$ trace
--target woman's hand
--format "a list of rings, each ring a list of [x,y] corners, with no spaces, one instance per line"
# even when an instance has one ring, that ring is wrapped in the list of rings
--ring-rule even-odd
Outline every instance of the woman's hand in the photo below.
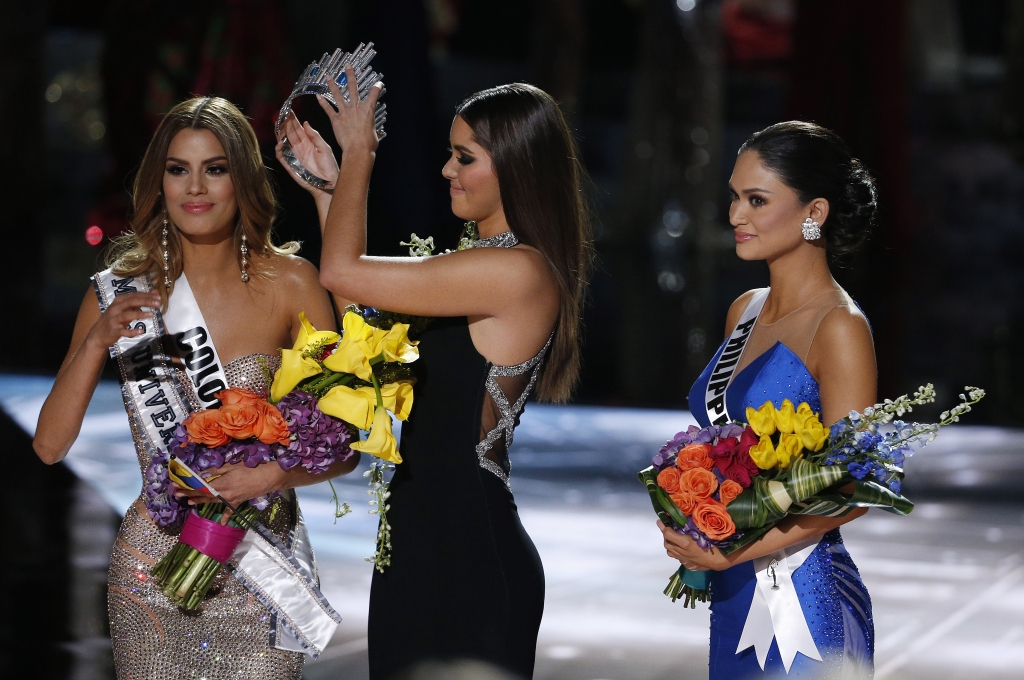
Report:
[[[224,465],[217,470],[211,470],[216,476],[207,483],[219,492],[225,501],[236,507],[241,503],[284,488],[288,475],[278,464],[271,462],[250,468],[241,463]],[[177,498],[188,498],[190,505],[206,503],[217,501],[207,492],[180,488],[174,491]]]
[[[279,140],[275,148],[277,157],[289,176],[316,198],[328,197],[335,185],[340,170],[331,148],[322,137],[308,122],[300,123],[294,113],[290,114],[282,127],[295,158],[310,172],[328,182],[328,191],[312,186],[296,175],[283,156],[284,139]]]
[[[354,72],[350,66],[346,68],[348,102],[346,102],[341,90],[331,77],[327,83],[339,107],[336,112],[326,99],[318,95],[317,100],[330,119],[335,136],[342,150],[344,163],[346,154],[374,154],[378,144],[375,126],[375,114],[377,101],[383,88],[383,82],[376,82],[364,100],[360,100]]]
[[[105,351],[123,337],[136,337],[144,333],[143,324],[128,325],[133,321],[152,318],[152,310],[160,308],[161,302],[160,294],[153,292],[147,293],[130,293],[117,296],[105,312],[100,315],[89,331],[85,341],[94,347],[101,348]]]
[[[700,571],[711,570],[720,571],[733,566],[727,558],[714,548],[709,551],[703,550],[691,537],[679,533],[665,525],[659,520],[657,525],[664,535],[664,545],[669,556],[681,562],[686,569],[693,571]]]

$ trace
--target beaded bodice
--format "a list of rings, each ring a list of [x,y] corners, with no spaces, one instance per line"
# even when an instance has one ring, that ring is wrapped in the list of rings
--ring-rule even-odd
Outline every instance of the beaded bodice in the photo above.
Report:
[[[280,366],[280,356],[260,353],[254,353],[239,357],[223,365],[226,379],[229,387],[247,389],[264,398],[268,397],[274,374]],[[183,370],[177,369],[180,384],[184,386],[187,398],[192,409],[197,410],[202,408],[193,388],[192,384]]]

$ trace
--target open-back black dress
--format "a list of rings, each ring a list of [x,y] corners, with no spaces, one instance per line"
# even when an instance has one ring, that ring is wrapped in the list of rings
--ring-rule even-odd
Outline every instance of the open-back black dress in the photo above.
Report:
[[[402,460],[391,482],[389,519],[392,545],[391,566],[373,574],[368,625],[370,674],[373,680],[387,680],[427,660],[482,660],[526,678],[532,677],[537,637],[544,603],[544,575],[539,555],[520,521],[509,485],[507,449],[525,402],[535,382],[547,346],[533,359],[514,367],[491,366],[474,348],[466,317],[436,319],[421,337],[414,407],[400,437]],[[508,245],[482,242],[478,245]]]

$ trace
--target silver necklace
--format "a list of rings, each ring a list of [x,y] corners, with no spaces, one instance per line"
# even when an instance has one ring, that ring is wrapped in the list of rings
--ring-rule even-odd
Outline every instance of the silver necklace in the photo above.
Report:
[[[472,247],[476,248],[481,247],[489,247],[510,248],[515,246],[520,242],[511,230],[509,230],[485,239],[474,240]]]

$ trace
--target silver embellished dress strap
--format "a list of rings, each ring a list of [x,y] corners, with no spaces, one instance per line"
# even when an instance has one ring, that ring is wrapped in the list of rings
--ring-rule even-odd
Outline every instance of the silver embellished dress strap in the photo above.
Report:
[[[511,466],[506,452],[513,442],[515,425],[535,385],[546,354],[554,337],[553,331],[539,353],[527,361],[514,366],[491,365],[484,385],[500,414],[497,423],[476,446],[479,465],[500,478],[509,487]],[[515,402],[510,402],[496,378],[519,377],[530,372],[529,381]],[[486,455],[502,437],[505,451],[504,466]]]
[[[537,355],[525,362],[514,366],[490,365],[485,383],[486,389],[498,411],[497,423],[483,437],[476,447],[480,467],[494,474],[509,487],[510,465],[507,454],[513,440],[516,422],[521,414],[538,378],[543,361],[554,337],[553,330],[546,343]],[[513,231],[509,230],[491,237],[474,241],[472,248],[492,247],[511,248],[520,243]],[[509,397],[498,382],[498,378],[509,378],[522,376],[530,373],[528,384],[513,402],[509,402]],[[500,440],[503,445],[504,455],[495,455],[496,460],[488,455]]]

